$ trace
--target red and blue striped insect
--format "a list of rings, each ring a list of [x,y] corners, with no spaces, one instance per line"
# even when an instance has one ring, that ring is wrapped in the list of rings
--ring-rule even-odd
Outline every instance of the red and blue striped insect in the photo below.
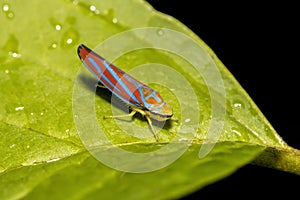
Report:
[[[131,108],[132,112],[126,115],[108,116],[104,118],[116,118],[128,116],[132,117],[137,112],[143,115],[147,120],[151,130],[153,133],[156,140],[158,142],[158,137],[152,125],[152,119],[159,121],[165,121],[169,119],[173,116],[173,112],[171,106],[163,100],[159,93],[152,89],[148,86],[137,80],[114,65],[110,63],[106,60],[84,45],[82,43],[78,48],[78,54],[80,58],[84,64],[95,76],[102,85],[109,90],[119,99]]]

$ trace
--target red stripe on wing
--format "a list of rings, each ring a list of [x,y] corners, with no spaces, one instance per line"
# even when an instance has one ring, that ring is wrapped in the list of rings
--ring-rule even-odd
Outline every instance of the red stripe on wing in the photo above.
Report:
[[[114,71],[117,76],[116,79],[102,62],[110,63],[84,45],[80,45],[78,48],[78,54],[82,61],[84,61],[87,66],[98,78],[107,88],[111,90],[111,92],[115,94],[128,103],[138,106],[143,105],[142,100],[138,91],[137,85],[144,85],[111,63],[107,65]],[[96,62],[100,69],[103,73],[99,75],[97,68],[90,62],[88,58],[92,58]],[[120,80],[124,83],[125,87],[127,87],[127,91],[118,81]],[[112,84],[112,85],[103,77],[105,76]],[[131,97],[131,94],[135,96],[136,100]]]

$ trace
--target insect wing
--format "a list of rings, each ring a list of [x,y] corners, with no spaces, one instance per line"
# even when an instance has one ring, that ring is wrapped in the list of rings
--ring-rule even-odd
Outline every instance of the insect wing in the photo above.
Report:
[[[78,54],[80,58],[84,64],[96,77],[99,81],[115,95],[120,99],[127,104],[138,107],[144,107],[144,101],[143,94],[140,89],[144,84],[138,81],[114,65],[105,60],[105,59],[94,52],[84,45],[80,45],[78,48]]]

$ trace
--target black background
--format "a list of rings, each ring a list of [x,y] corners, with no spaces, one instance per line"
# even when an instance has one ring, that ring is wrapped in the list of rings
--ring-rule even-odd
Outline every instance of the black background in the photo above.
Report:
[[[297,29],[299,25],[297,6],[288,3],[282,4],[281,2],[269,4],[264,4],[244,1],[237,4],[228,4],[228,2],[204,1],[180,0],[147,0],[156,10],[172,16],[182,22],[202,39],[216,54],[247,92],[279,134],[290,146],[300,149],[299,132],[296,128],[299,123],[298,87],[299,83],[298,73],[299,63],[299,33]],[[183,198],[184,199],[198,199],[219,197],[226,198],[241,198],[278,197],[282,195],[286,197],[299,196],[300,177],[289,173],[252,165],[246,165],[232,175],[222,180],[212,184]]]

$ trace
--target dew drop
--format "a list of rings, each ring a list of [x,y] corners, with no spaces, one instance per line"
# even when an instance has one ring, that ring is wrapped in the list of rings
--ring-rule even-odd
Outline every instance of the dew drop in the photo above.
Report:
[[[17,58],[21,56],[22,55],[18,53],[19,40],[18,42],[18,40],[14,34],[10,34],[6,42],[3,47],[3,50],[7,51],[9,55],[15,58]]]
[[[9,74],[9,70],[5,70],[5,73],[8,74]]]
[[[117,18],[113,18],[112,21],[115,25],[118,21],[118,19]]]
[[[49,49],[56,49],[57,47],[57,43],[53,42],[55,43],[52,43],[49,47]]]
[[[179,138],[179,140],[177,141],[181,142],[188,141],[188,139],[186,138]]]
[[[56,30],[59,31],[60,31],[62,27],[60,26],[62,25],[57,24],[55,27]]]
[[[42,112],[39,114],[42,116],[45,114]]]
[[[11,52],[10,50],[9,54],[11,57],[16,58],[20,58],[21,56],[22,55],[16,52]]]
[[[192,120],[188,118],[184,120],[186,121],[185,122],[187,123],[191,121]]]
[[[63,34],[61,42],[61,46],[64,47],[70,47],[74,44],[78,42],[80,37],[79,33],[73,28],[68,29],[64,34]]]
[[[9,148],[13,148],[17,145],[15,144],[13,144],[9,146]]]
[[[61,31],[63,27],[62,26],[60,21],[53,17],[49,19],[49,21],[52,27],[57,31]]]
[[[89,7],[90,11],[94,12],[96,9],[97,8],[93,5],[92,5]]]
[[[236,108],[241,108],[242,106],[242,104],[240,103],[235,103],[232,105]]]
[[[68,38],[66,42],[68,43],[66,44],[71,44],[73,42],[72,38]]]
[[[89,6],[89,10],[93,13],[98,15],[99,13],[100,15],[100,11],[95,7],[97,6],[91,5]]]
[[[26,148],[29,149],[30,147],[30,145],[27,145]]]
[[[2,9],[4,13],[6,13],[7,18],[12,19],[14,17],[14,13],[12,12],[9,4],[3,4]]]
[[[10,9],[8,4],[3,4],[2,9],[4,12],[10,11],[8,10]]]
[[[25,109],[24,108],[24,106],[19,106],[21,107],[16,107],[15,110],[18,111]]]
[[[249,109],[249,105],[250,106],[248,102],[241,96],[239,95],[234,95],[236,96],[232,99],[231,104],[230,106],[233,112],[236,111],[240,111],[242,109]]]
[[[12,11],[8,11],[10,12],[7,12],[7,16],[10,20],[11,19],[14,17],[14,13]]]
[[[162,29],[158,29],[157,32],[158,35],[161,36],[165,33],[164,32]]]
[[[30,115],[33,116],[35,114],[31,112]]]
[[[66,129],[65,132],[67,133],[71,130],[68,129]]]

